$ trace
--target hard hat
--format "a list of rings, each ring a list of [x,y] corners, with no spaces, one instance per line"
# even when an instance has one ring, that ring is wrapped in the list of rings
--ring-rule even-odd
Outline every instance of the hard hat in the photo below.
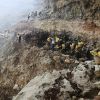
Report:
[[[49,42],[50,42],[50,37],[46,40]]]

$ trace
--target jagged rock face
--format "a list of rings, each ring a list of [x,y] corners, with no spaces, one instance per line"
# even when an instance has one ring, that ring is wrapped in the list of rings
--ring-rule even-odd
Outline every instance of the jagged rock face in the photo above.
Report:
[[[91,62],[85,62],[84,64],[80,64],[77,66],[75,68],[72,73],[70,70],[65,70],[67,69],[57,71],[55,70],[52,72],[47,72],[41,75],[37,76],[28,83],[29,84],[25,86],[13,100],[74,100],[73,98],[77,98],[75,100],[79,100],[79,98],[88,98],[84,100],[89,100],[93,99],[93,97],[97,94],[99,90],[95,88],[94,84],[91,78],[91,71],[93,71],[93,64],[92,66]]]
[[[69,20],[70,19],[83,19],[87,18],[91,19],[89,18],[93,19],[100,20],[100,0],[44,0],[45,5],[44,9],[41,13],[42,17],[41,15],[42,19],[49,18],[56,18]]]

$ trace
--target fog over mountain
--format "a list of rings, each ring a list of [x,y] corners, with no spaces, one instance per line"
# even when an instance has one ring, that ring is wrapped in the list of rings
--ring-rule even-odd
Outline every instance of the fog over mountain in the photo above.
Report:
[[[5,32],[7,31],[5,30],[12,28],[10,27],[22,20],[27,20],[27,16],[33,11],[38,11],[36,10],[40,9],[41,2],[39,1],[41,0],[3,0],[1,1],[0,2],[0,58],[2,55],[2,53],[7,44],[8,43],[9,43],[14,34],[14,33]]]
[[[2,29],[10,27],[11,25],[16,23],[18,21],[22,20],[23,16],[22,18],[23,15],[28,15],[30,12],[38,9],[39,5],[41,5],[41,4],[40,0],[4,0],[0,1],[0,30],[2,30]],[[24,18],[26,17],[28,16],[24,16]]]

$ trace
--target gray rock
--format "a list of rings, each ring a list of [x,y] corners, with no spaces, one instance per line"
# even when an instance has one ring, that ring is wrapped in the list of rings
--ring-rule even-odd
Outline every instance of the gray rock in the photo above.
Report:
[[[53,91],[52,92],[53,88],[56,92],[57,88],[61,89],[60,90],[58,93],[59,100],[64,100],[65,97],[64,94],[69,91],[69,92],[73,92],[74,90],[71,86],[70,82],[68,80],[64,79],[63,79],[60,81],[59,77],[61,77],[61,74],[60,75],[59,71],[54,71],[51,73],[47,72],[42,75],[36,77],[29,82],[28,85],[25,86],[21,91],[22,92],[19,92],[17,96],[12,99],[15,100],[45,100],[43,99],[46,94],[47,91],[48,93],[51,89],[52,93]],[[56,79],[57,80],[62,83],[59,84],[59,83],[56,83]],[[64,93],[63,95],[59,95],[62,93]],[[59,98],[63,98],[64,99],[61,99]],[[59,85],[57,87],[57,84]],[[63,72],[61,71],[62,74]],[[54,85],[55,83],[55,87]],[[68,96],[69,98],[69,95]]]

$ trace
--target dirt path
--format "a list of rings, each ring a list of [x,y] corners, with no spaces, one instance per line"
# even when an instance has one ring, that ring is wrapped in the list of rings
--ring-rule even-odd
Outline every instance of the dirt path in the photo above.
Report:
[[[61,31],[62,30],[70,31],[78,35],[80,35],[80,34],[85,36],[88,37],[93,37],[97,38],[95,37],[100,37],[100,25],[98,21],[95,21],[95,23],[97,23],[92,25],[90,22],[86,23],[82,21],[78,20],[80,21],[74,21],[58,20],[40,20],[42,21],[38,20],[34,20],[34,21],[25,22],[25,21],[19,23],[15,26],[15,30],[21,33],[24,33],[23,30],[27,33],[28,32],[27,30],[31,31],[33,28],[33,27],[35,28],[42,29],[46,31],[55,30]],[[95,33],[94,31],[95,29]]]

